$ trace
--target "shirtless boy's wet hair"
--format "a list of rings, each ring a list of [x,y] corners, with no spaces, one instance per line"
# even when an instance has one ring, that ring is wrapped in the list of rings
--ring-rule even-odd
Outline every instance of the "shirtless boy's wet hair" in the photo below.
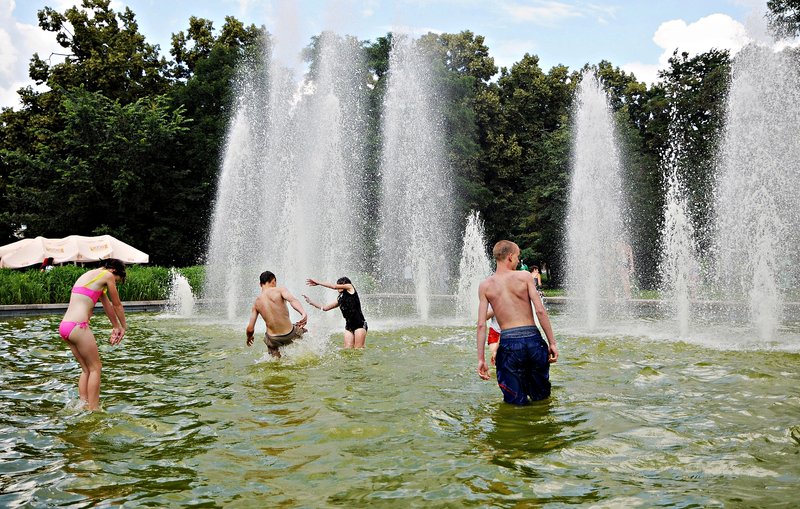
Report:
[[[499,261],[504,259],[513,253],[517,249],[517,245],[511,241],[505,240],[501,240],[494,245],[493,251],[493,255],[496,261]]]
[[[260,285],[264,285],[276,280],[276,276],[270,271],[265,271],[260,274]]]

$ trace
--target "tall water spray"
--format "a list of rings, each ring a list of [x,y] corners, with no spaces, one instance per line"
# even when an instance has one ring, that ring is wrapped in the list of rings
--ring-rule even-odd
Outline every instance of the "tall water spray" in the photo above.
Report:
[[[265,270],[273,271],[281,284],[286,284],[298,294],[306,277],[331,279],[363,269],[360,231],[364,220],[361,204],[365,107],[363,80],[365,73],[358,41],[325,32],[318,38],[312,71],[301,85],[292,71],[280,65],[270,49],[265,51],[264,60],[243,68],[235,110],[227,138],[219,181],[209,245],[205,294],[210,299],[225,298],[228,318],[240,313],[258,288],[258,274]]]
[[[769,339],[775,332],[782,318],[784,302],[789,291],[796,291],[800,278],[800,157],[800,143],[797,135],[800,124],[800,75],[795,57],[786,52],[778,53],[767,47],[751,45],[741,51],[734,60],[726,114],[726,127],[719,156],[715,189],[717,274],[726,298],[746,301],[751,321],[762,339]]]
[[[573,132],[573,158],[567,219],[566,258],[568,295],[576,298],[570,313],[583,319],[591,329],[597,326],[602,312],[619,310],[622,305],[620,301],[630,290],[628,259],[630,255],[630,245],[623,226],[623,200],[620,161],[611,109],[601,84],[593,72],[586,72],[577,90]]]
[[[449,260],[454,254],[453,229],[453,199],[444,147],[443,122],[429,58],[417,43],[407,38],[396,37],[391,50],[387,89],[384,100],[382,121],[383,149],[381,160],[382,196],[380,211],[380,265],[382,285],[389,290],[403,288],[404,273],[409,272],[412,277],[418,314],[424,319],[429,315],[431,294],[449,291]]]
[[[674,107],[670,117],[669,137],[670,143],[662,158],[662,167],[667,190],[664,207],[664,221],[661,232],[660,289],[667,309],[677,320],[681,336],[685,336],[689,333],[692,293],[696,291],[699,283],[700,269],[695,246],[694,229],[688,207],[687,199],[688,193],[678,174],[683,162],[683,124]]]
[[[466,317],[473,321],[477,320],[478,296],[478,287],[483,280],[492,274],[492,265],[487,252],[483,222],[478,211],[472,211],[468,216],[463,239],[463,244],[459,266],[459,277],[457,291],[459,316]]]

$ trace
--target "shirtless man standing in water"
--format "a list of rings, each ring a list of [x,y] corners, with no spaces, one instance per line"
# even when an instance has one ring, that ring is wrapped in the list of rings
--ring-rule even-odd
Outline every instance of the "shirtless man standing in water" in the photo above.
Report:
[[[532,278],[528,272],[515,270],[519,264],[519,247],[513,242],[502,240],[494,245],[493,254],[497,264],[496,272],[480,284],[477,336],[478,374],[484,381],[489,379],[488,369],[485,359],[487,308],[491,305],[502,332],[496,358],[497,380],[506,402],[519,405],[528,404],[528,398],[535,401],[550,397],[549,364],[557,361],[558,353],[549,318],[536,289]],[[534,322],[533,309],[547,338],[545,342]]]
[[[284,286],[277,286],[276,276],[271,271],[265,271],[260,276],[261,293],[256,299],[252,309],[250,319],[246,330],[247,336],[247,346],[252,346],[254,339],[254,328],[259,314],[266,324],[267,330],[264,341],[271,356],[281,358],[279,347],[292,344],[295,339],[300,339],[306,331],[307,315],[299,301]],[[287,303],[291,305],[301,316],[300,320],[294,324],[290,321]]]

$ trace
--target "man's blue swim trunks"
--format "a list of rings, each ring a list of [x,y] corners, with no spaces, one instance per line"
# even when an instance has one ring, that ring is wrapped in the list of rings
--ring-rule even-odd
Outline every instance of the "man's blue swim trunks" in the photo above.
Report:
[[[549,349],[536,326],[523,326],[503,330],[500,337],[499,346],[496,357],[496,370],[498,384],[503,393],[505,402],[520,405],[528,405],[528,397],[535,401],[545,399],[550,396],[551,386],[549,379]]]

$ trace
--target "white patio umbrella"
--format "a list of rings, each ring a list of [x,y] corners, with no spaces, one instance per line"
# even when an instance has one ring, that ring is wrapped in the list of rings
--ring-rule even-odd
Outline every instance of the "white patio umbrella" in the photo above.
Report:
[[[59,239],[49,239],[42,237],[37,237],[33,239],[25,239],[0,247],[0,268],[19,268],[39,264],[46,258],[52,257],[55,264],[70,262],[91,262],[111,258],[116,258],[127,264],[144,264],[149,262],[149,255],[109,235],[90,237],[74,235]]]

